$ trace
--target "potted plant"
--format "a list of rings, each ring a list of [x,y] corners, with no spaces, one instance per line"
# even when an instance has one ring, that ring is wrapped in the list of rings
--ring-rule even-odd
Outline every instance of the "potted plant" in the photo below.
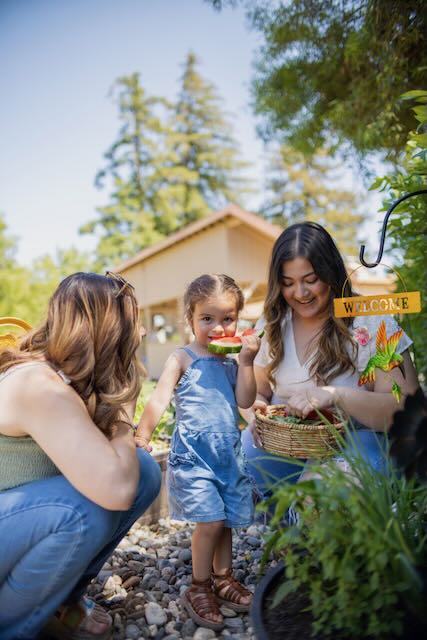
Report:
[[[386,474],[376,473],[356,451],[350,458],[342,451],[345,470],[333,460],[313,466],[311,477],[294,485],[284,482],[278,483],[273,490],[272,496],[261,508],[274,510],[263,560],[267,562],[272,555],[283,563],[259,584],[254,600],[253,622],[258,640],[284,640],[310,638],[394,638],[403,637],[410,627],[414,638],[416,629],[426,634],[426,584],[424,578],[427,565],[427,486],[398,472],[389,460]],[[287,526],[287,512],[290,507],[298,514],[298,524]]]

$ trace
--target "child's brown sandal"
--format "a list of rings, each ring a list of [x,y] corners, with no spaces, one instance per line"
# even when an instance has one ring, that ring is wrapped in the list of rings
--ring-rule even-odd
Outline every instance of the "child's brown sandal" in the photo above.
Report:
[[[200,626],[215,630],[221,630],[224,625],[222,616],[216,599],[212,589],[211,579],[200,581],[193,579],[192,584],[184,593],[181,598],[181,602],[195,623]],[[215,621],[207,616],[217,615],[221,621]]]
[[[232,569],[228,569],[224,574],[212,574],[212,584],[213,592],[216,596],[219,603],[225,605],[229,608],[237,612],[245,612],[250,610],[251,603],[242,603],[242,598],[252,597],[252,593],[236,580],[233,575]]]

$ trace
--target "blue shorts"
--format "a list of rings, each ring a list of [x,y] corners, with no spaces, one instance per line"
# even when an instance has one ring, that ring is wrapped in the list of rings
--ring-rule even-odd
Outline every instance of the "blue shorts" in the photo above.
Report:
[[[246,471],[246,461],[240,444],[240,434],[220,434],[210,433],[208,438],[197,438],[197,454],[192,447],[182,452],[171,451],[168,462],[167,477],[169,496],[170,518],[195,522],[203,522],[224,521],[225,527],[234,528],[248,526],[253,522],[254,503],[253,498],[253,485]],[[187,431],[186,445],[190,443]]]

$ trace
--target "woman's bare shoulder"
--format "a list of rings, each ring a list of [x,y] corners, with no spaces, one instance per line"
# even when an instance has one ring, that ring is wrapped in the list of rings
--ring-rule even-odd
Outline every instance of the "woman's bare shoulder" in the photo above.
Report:
[[[39,403],[49,402],[51,398],[56,400],[62,399],[80,404],[81,400],[75,392],[47,362],[31,362],[24,365],[18,365],[11,370],[0,385],[0,393],[2,397],[9,398],[9,400],[18,404],[30,402],[35,406]]]
[[[55,370],[46,361],[28,361],[30,362],[21,363],[12,367],[4,373],[5,380],[10,384],[18,384],[18,385],[43,383],[61,384],[61,378]]]
[[[0,423],[0,431],[7,435],[32,435],[32,425],[37,423],[41,416],[44,422],[50,415],[58,419],[65,414],[69,415],[76,412],[80,413],[84,406],[82,401],[78,396],[47,363],[37,362],[16,366],[3,377],[0,384],[0,401],[2,408]]]

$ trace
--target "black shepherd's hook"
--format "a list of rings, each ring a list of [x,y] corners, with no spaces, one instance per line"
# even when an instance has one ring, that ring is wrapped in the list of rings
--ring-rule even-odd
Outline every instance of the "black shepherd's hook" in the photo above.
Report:
[[[380,245],[377,258],[375,262],[369,263],[364,260],[365,245],[361,245],[360,250],[359,258],[361,263],[366,267],[371,268],[376,267],[380,262],[382,258],[384,246],[386,232],[388,220],[392,212],[400,203],[409,198],[418,195],[423,194],[427,194],[427,189],[422,189],[404,195],[397,200],[391,205],[386,214],[384,219],[382,228],[381,232]]]

